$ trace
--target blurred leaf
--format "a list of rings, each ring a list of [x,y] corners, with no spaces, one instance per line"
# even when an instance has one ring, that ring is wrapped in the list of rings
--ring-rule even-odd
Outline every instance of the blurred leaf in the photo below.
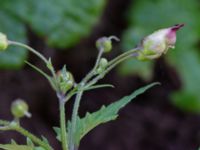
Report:
[[[22,42],[26,42],[26,30],[24,24],[15,17],[0,7],[0,21],[1,19],[0,28],[0,32],[7,34],[7,35],[10,40],[14,40]],[[0,53],[0,69],[17,69],[21,67],[24,63],[25,58],[26,60],[27,54],[27,50],[20,48],[14,47],[10,47],[5,51]]]
[[[152,70],[151,70],[153,66],[153,62],[149,61],[140,62],[140,61],[133,59],[129,59],[131,60],[128,60],[122,63],[118,69],[119,73],[124,76],[132,74],[137,75],[141,77],[147,81],[149,81],[151,79],[152,75]]]
[[[158,84],[159,83],[153,83],[149,85],[148,85],[137,90],[128,96],[123,97],[123,98],[118,101],[111,104],[107,106],[103,106],[97,111],[93,113],[86,113],[86,116],[83,118],[78,118],[77,123],[75,136],[76,144],[79,145],[80,140],[89,132],[94,128],[99,125],[103,123],[105,123],[114,120],[118,117],[118,113],[120,109],[127,105],[132,100],[137,96],[143,93],[150,88]],[[68,126],[69,130],[71,125],[69,122]]]
[[[50,46],[52,46],[60,48],[64,48],[72,46],[79,42],[81,38],[87,36],[92,30],[93,26],[97,23],[103,11],[104,5],[105,7],[106,0],[87,0],[86,2],[79,0],[56,0],[58,1],[50,0],[14,0],[8,0],[4,1],[1,1],[0,10],[0,18],[1,22],[0,27],[0,32],[7,33],[9,40],[15,40],[21,42],[26,42],[26,30],[25,26],[26,24],[36,32],[36,33],[44,38]],[[10,47],[7,51],[0,53],[0,69],[18,69],[23,65],[27,55],[27,51],[24,49],[14,47]]]
[[[0,148],[6,150],[33,150],[33,147],[24,145],[10,144],[0,144]]]
[[[55,0],[57,1],[51,0],[17,0],[14,2],[11,0],[6,0],[8,1],[3,3],[4,7],[12,13],[26,22],[27,22],[34,31],[45,38],[49,45],[61,48],[69,47],[79,42],[82,37],[87,36],[91,32],[92,28],[98,21],[102,13],[106,0],[89,0],[85,1],[79,0]]]
[[[47,150],[42,147],[35,147],[34,150]]]
[[[131,6],[127,16],[129,26],[125,33],[123,37],[123,46],[125,49],[129,49],[136,45],[143,37],[149,34],[158,29],[168,27],[178,23],[185,23],[186,25],[182,30],[178,31],[177,35],[177,39],[176,48],[173,50],[169,50],[168,54],[165,56],[167,61],[170,65],[175,67],[179,74],[183,85],[182,89],[173,95],[172,94],[173,103],[177,105],[180,109],[196,112],[200,112],[200,94],[199,96],[200,87],[197,85],[200,85],[200,65],[199,58],[200,56],[198,50],[194,47],[198,44],[200,35],[200,22],[199,18],[200,12],[200,3],[196,0],[191,1],[185,0],[151,0],[147,1],[143,0],[138,0]],[[144,73],[143,77],[147,75],[147,71],[150,76],[153,72],[152,66],[144,66],[133,63],[128,65],[131,66],[130,71],[128,68],[125,64],[123,65],[121,71],[125,65],[131,73],[138,73],[137,66],[141,66],[139,73]],[[193,104],[190,103],[191,98]]]

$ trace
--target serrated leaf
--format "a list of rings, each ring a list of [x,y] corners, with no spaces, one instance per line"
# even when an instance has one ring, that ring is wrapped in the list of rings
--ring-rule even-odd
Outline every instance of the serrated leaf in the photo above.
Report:
[[[27,137],[26,142],[28,146],[33,147],[34,147],[34,144],[31,139]]]
[[[3,9],[1,5],[0,8],[0,21],[1,19],[0,27],[0,31],[8,36],[9,40],[14,40],[22,42],[26,42],[26,29],[24,24],[18,19]],[[11,46],[5,51],[0,53],[0,69],[18,69],[23,66],[25,60],[27,56],[27,50],[20,48]]]
[[[10,1],[4,4],[7,10],[27,22],[32,29],[41,36],[45,37],[46,41],[52,46],[63,48],[68,47],[74,45],[83,37],[88,35],[92,29],[92,27],[96,24],[102,13],[106,0],[87,0],[87,3],[80,0],[56,0],[56,2],[53,0],[25,0],[27,1],[21,0],[17,0],[17,2]]]
[[[56,139],[59,141],[61,141],[61,129],[58,127],[53,127],[53,128],[56,133]]]
[[[199,67],[200,65],[199,52],[197,48],[195,48],[198,43],[200,36],[200,23],[199,16],[200,12],[199,8],[200,4],[197,0],[195,0],[191,3],[190,1],[186,0],[164,0],[160,1],[148,0],[150,1],[142,0],[136,0],[132,5],[128,13],[127,19],[129,23],[129,27],[128,28],[123,36],[123,46],[125,49],[129,49],[136,45],[143,37],[147,35],[160,28],[164,28],[178,23],[185,23],[186,25],[182,30],[178,31],[177,35],[177,39],[176,46],[174,50],[169,50],[166,56],[164,56],[169,65],[175,68],[179,75],[182,82],[182,89],[173,95],[171,96],[173,100],[173,104],[184,110],[195,112],[200,112],[200,98],[199,93],[200,89],[198,85],[200,84],[199,75],[200,77],[200,71]],[[141,64],[140,72],[146,74],[147,71],[149,75],[152,75],[153,70],[152,66],[142,66],[142,62]],[[129,72],[134,73],[138,72],[137,68],[138,64],[132,63],[133,64],[124,65]],[[192,98],[192,104],[190,102]],[[184,99],[183,101],[180,99]]]
[[[46,137],[42,136],[42,138],[43,142],[47,144],[48,145],[50,145],[48,139]]]
[[[8,144],[0,144],[0,148],[6,150],[33,150],[33,147],[28,146],[24,145]]]
[[[93,113],[86,113],[86,116],[83,118],[78,118],[77,123],[76,129],[75,136],[76,145],[79,145],[80,140],[90,131],[97,126],[103,123],[114,120],[118,117],[118,113],[120,109],[127,105],[132,100],[137,96],[143,93],[148,89],[158,84],[159,83],[153,83],[149,85],[148,85],[137,90],[128,96],[123,97],[123,98],[118,101],[111,104],[107,106],[103,106],[97,111]],[[70,129],[71,123],[68,123],[68,129]]]
[[[11,144],[13,145],[17,145],[16,141],[13,139],[11,139]]]

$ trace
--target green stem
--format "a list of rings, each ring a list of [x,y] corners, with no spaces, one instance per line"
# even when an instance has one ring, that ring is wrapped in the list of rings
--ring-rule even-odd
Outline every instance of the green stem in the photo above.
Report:
[[[43,62],[47,65],[49,62],[45,57],[36,50],[29,46],[25,44],[18,42],[12,41],[8,41],[9,45],[13,45],[22,47],[28,50],[37,56],[43,61],[45,61]],[[53,66],[50,68],[49,69],[50,71],[53,76],[53,77],[56,82],[55,85],[56,83],[56,88],[58,88],[58,83],[55,71],[53,67]]]
[[[57,94],[59,99],[59,103],[60,117],[60,121],[61,135],[62,149],[64,150],[68,150],[67,135],[66,125],[65,112],[65,103],[64,99],[65,99],[64,95],[58,94]]]
[[[77,87],[74,87],[67,95],[65,98],[65,103],[73,96],[77,93]]]
[[[134,54],[137,55],[137,51],[140,49],[137,48],[135,49],[134,49],[120,55],[111,61],[110,60],[109,65],[106,70],[91,80],[85,87],[88,88],[93,85],[99,80],[103,78],[107,73],[120,63],[124,61],[129,58],[134,57]]]
[[[44,142],[33,134],[28,131],[19,125],[18,124],[14,124],[14,126],[12,123],[8,123],[10,124],[3,127],[2,128],[1,126],[2,130],[7,131],[11,130],[16,131],[25,136],[26,137],[28,137],[30,139],[36,144],[42,147],[46,150],[53,150],[53,148],[49,145]]]
[[[44,56],[34,49],[27,45],[19,42],[12,41],[8,41],[9,45],[13,45],[22,47],[28,50],[33,53],[37,56],[47,64],[48,62],[48,61]]]
[[[0,120],[0,126],[5,126],[9,125],[9,122],[4,120]]]
[[[95,73],[96,68],[97,68],[102,55],[104,51],[104,49],[100,49],[96,60],[95,64],[93,68],[85,77],[82,81],[82,83],[86,83]]]
[[[30,133],[30,132],[19,126],[20,127],[12,128],[15,130],[25,136],[32,140],[34,142],[42,147],[47,150],[53,150],[53,148],[49,145],[44,142],[40,139],[34,135]]]
[[[83,93],[82,87],[81,85],[80,90],[77,94],[75,99],[74,108],[73,106],[72,120],[71,118],[72,122],[70,132],[69,148],[70,150],[74,150],[78,148],[74,146],[78,146],[76,145],[75,144],[75,134],[76,126],[77,122],[78,112],[79,107],[81,98]]]
[[[108,65],[112,65],[112,64],[117,62],[118,60],[122,59],[122,58],[132,54],[141,49],[137,47],[135,48],[124,53],[123,53],[112,60],[110,61]]]

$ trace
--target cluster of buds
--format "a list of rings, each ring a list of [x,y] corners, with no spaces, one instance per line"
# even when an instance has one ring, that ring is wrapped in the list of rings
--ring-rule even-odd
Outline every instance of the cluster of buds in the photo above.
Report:
[[[154,59],[158,58],[164,54],[166,54],[169,48],[174,48],[176,41],[176,31],[180,29],[180,28],[184,26],[184,24],[178,24],[171,27],[158,30],[144,38],[139,46],[141,49],[138,53],[138,54],[137,58],[140,60],[147,60]]]
[[[27,104],[24,100],[20,99],[16,99],[11,105],[11,112],[14,117],[18,119],[21,118],[25,116],[27,117],[31,117],[31,115],[28,111],[29,108]]]
[[[59,87],[60,91],[64,94],[70,89],[74,86],[74,79],[72,74],[70,73],[72,72],[67,71],[66,66],[64,66],[61,71],[60,69],[57,73],[57,78],[59,83]]]

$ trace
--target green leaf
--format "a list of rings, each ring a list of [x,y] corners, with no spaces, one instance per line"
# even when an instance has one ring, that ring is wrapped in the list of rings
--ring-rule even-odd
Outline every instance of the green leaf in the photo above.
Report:
[[[27,137],[26,142],[28,146],[33,147],[34,147],[34,144],[31,139]]]
[[[56,0],[56,2],[53,0],[25,0],[27,1],[22,0],[18,0],[14,2],[10,0],[6,0],[9,1],[3,5],[10,12],[20,18],[27,22],[32,29],[41,36],[45,37],[45,38],[49,45],[57,47],[62,48],[68,47],[74,45],[79,42],[81,38],[87,36],[91,31],[93,27],[97,22],[102,14],[103,10],[106,0],[87,0],[87,3],[80,0]]]
[[[35,147],[34,150],[47,150],[42,147]]]
[[[56,133],[56,139],[59,141],[61,141],[61,129],[58,127],[53,127],[53,128]]]
[[[12,40],[25,43],[27,39],[26,34],[26,24],[34,31],[45,39],[49,45],[60,48],[64,48],[69,47],[74,45],[82,39],[80,38],[87,36],[92,30],[94,26],[98,21],[103,11],[106,1],[107,0],[87,0],[87,2],[83,2],[80,0],[57,0],[56,2],[53,0],[14,0],[8,0],[4,1],[1,1],[0,10],[0,18],[1,22],[0,27],[0,31],[8,35],[9,40]],[[19,69],[24,65],[24,61],[27,57],[27,50],[20,48],[11,46],[4,52],[0,52],[0,69]]]
[[[85,89],[85,91],[93,90],[93,89],[106,88],[111,87],[109,88],[114,88],[114,86],[110,84],[98,84],[100,85],[95,85]]]
[[[33,147],[24,145],[10,144],[0,144],[0,148],[6,150],[33,150]]]
[[[45,77],[49,82],[53,89],[57,89],[56,88],[55,82],[52,77],[47,74],[39,68],[32,64],[27,61],[24,62],[27,64],[35,70]]]
[[[148,89],[158,84],[159,83],[153,83],[149,85],[148,85],[137,90],[128,96],[123,97],[123,98],[118,101],[111,104],[107,106],[103,106],[97,111],[93,113],[86,113],[86,116],[83,118],[78,118],[77,123],[75,137],[76,145],[79,145],[81,139],[90,131],[97,126],[103,123],[114,120],[118,117],[118,113],[120,109],[127,105],[133,99],[137,96],[143,93]],[[68,129],[70,129],[71,123],[68,123]]]
[[[0,21],[1,19],[0,28],[0,32],[1,32],[7,35],[9,40],[14,40],[22,42],[26,42],[26,29],[24,24],[18,19],[9,13],[0,6]],[[7,50],[0,53],[0,69],[18,69],[23,66],[24,62],[24,61],[27,57],[27,50],[26,50],[22,48],[13,47],[9,46]]]
[[[168,53],[163,57],[167,58],[165,59],[170,66],[174,67],[178,73],[182,82],[182,88],[171,96],[173,102],[179,109],[195,112],[200,112],[200,98],[199,93],[200,89],[199,84],[200,86],[200,67],[200,54],[197,48],[196,48],[198,44],[200,36],[200,23],[199,16],[200,12],[199,8],[200,4],[197,0],[195,0],[191,3],[190,1],[186,0],[164,0],[160,1],[148,0],[150,1],[142,0],[136,0],[132,5],[127,13],[127,18],[129,25],[123,36],[123,46],[125,49],[129,49],[138,44],[143,37],[149,34],[158,29],[168,27],[178,23],[184,23],[187,25],[177,33],[177,40],[175,49],[173,50],[170,49]],[[143,62],[139,62],[140,64],[133,62],[134,63],[123,64],[120,69],[120,71],[128,70],[128,73],[142,73],[146,80],[151,78],[153,71],[153,65],[143,65],[142,66]]]
[[[48,145],[50,145],[48,139],[46,137],[42,136],[42,138],[43,142],[47,144]]]
[[[17,145],[16,141],[13,139],[11,139],[11,144],[13,145]]]

